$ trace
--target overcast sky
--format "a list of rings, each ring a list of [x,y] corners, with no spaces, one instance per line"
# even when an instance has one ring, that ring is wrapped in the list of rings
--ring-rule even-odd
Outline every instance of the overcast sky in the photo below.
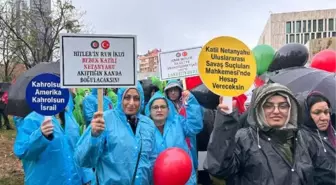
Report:
[[[204,45],[208,41],[217,36],[233,36],[243,41],[251,48],[255,46],[271,12],[276,13],[308,10],[336,8],[336,0],[249,0],[94,0],[72,0],[76,7],[87,12],[85,16],[85,23],[90,25],[96,34],[134,34],[138,36],[138,54],[144,54],[149,50],[155,48],[160,48],[164,51],[166,51]]]

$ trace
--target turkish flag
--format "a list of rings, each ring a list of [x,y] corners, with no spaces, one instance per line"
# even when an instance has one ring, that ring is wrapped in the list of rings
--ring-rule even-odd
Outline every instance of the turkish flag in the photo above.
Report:
[[[187,91],[188,90],[190,90],[196,87],[201,84],[202,84],[202,81],[200,77],[199,76],[195,76],[193,77],[189,77],[185,78],[187,88],[186,86]]]

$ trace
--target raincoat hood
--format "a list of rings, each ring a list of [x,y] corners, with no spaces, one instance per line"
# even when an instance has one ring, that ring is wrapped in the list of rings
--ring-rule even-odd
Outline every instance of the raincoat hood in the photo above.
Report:
[[[165,95],[159,92],[156,92],[151,98],[145,108],[145,115],[149,117],[151,117],[150,113],[151,111],[151,107],[153,102],[158,99],[162,99],[166,101],[169,111],[167,117],[168,120],[173,120],[176,113],[175,108],[173,103],[164,96]]]
[[[139,115],[144,108],[144,92],[142,87],[140,83],[141,82],[137,82],[136,87],[126,88],[119,88],[118,91],[117,95],[118,95],[117,105],[116,109],[120,114],[125,115],[122,104],[125,93],[128,89],[136,89],[138,91],[140,98],[140,105],[139,109],[137,113],[137,116],[139,116]]]
[[[279,95],[285,97],[290,105],[290,112],[288,121],[285,128],[288,129],[297,129],[299,124],[301,123],[300,118],[301,120],[301,111],[300,106],[298,102],[292,93],[287,87],[277,83],[271,83],[273,84],[268,84],[255,89],[254,89],[251,100],[250,107],[247,120],[251,126],[255,126],[264,131],[270,131],[272,128],[265,122],[265,118],[264,113],[262,107],[268,98],[275,95]]]
[[[77,93],[76,94],[84,97],[85,95],[85,89],[77,89],[76,91]]]
[[[312,92],[304,91],[306,92],[299,93],[296,97],[300,104],[302,108],[302,112],[304,123],[304,125],[303,126],[314,130],[318,129],[318,128],[313,120],[310,115],[310,110],[312,105],[309,105],[307,100],[308,100],[309,97],[314,96],[319,96],[324,99],[327,103],[329,107],[331,107],[330,104],[329,100],[321,93],[316,91]]]
[[[168,82],[165,88],[164,87],[164,91],[167,95],[167,90],[168,90],[174,87],[178,87],[181,91],[181,92],[183,91],[183,87],[181,83],[182,82],[180,82],[177,80],[172,80],[168,81]]]
[[[91,89],[92,96],[93,95],[98,95],[98,89],[96,88],[95,88]]]

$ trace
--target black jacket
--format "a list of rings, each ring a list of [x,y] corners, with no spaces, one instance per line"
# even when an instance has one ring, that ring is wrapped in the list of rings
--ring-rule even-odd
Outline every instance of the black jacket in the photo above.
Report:
[[[302,127],[302,131],[304,132],[304,138],[308,146],[309,151],[314,167],[314,179],[315,185],[336,185],[336,151],[334,146],[329,142],[328,137],[326,132],[319,131],[316,125],[308,113],[310,112],[306,104],[307,94],[306,92],[296,96],[300,103],[303,109],[304,123]]]
[[[313,185],[313,168],[311,159],[307,147],[300,131],[294,130],[275,130],[265,131],[254,118],[257,113],[258,103],[262,102],[261,96],[266,97],[275,92],[281,92],[289,96],[292,100],[293,110],[296,103],[296,114],[300,114],[299,105],[293,96],[285,89],[281,88],[273,88],[266,87],[262,90],[256,91],[256,97],[252,97],[251,108],[249,114],[248,122],[250,126],[246,128],[242,128],[242,124],[238,122],[237,115],[237,111],[227,115],[221,111],[217,111],[214,128],[208,146],[208,152],[204,167],[213,176],[226,179],[234,176],[236,180],[235,185]],[[293,148],[293,163],[287,160],[281,151],[282,145],[287,142],[289,136],[292,136]],[[296,116],[297,119],[302,116]]]

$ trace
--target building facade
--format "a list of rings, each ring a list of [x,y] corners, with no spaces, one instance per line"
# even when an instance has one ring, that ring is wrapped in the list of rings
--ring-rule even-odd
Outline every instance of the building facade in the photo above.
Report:
[[[271,46],[277,50],[286,44],[291,43],[295,43],[306,44],[310,40],[324,38],[336,37],[336,9],[327,9],[325,10],[321,10],[307,11],[297,12],[281,13],[271,14],[259,39],[258,44],[267,44]]]
[[[154,49],[154,50],[148,52],[147,54],[138,56],[139,64],[139,72],[142,73],[148,73],[155,72],[157,71],[158,63],[158,54],[162,51],[158,49]]]
[[[313,58],[313,56],[323,50],[329,49],[334,50],[336,50],[336,37],[329,37],[331,38],[327,38],[313,39],[307,42],[305,46],[308,48],[309,54],[309,59],[307,63],[307,66],[309,66],[312,58]]]

